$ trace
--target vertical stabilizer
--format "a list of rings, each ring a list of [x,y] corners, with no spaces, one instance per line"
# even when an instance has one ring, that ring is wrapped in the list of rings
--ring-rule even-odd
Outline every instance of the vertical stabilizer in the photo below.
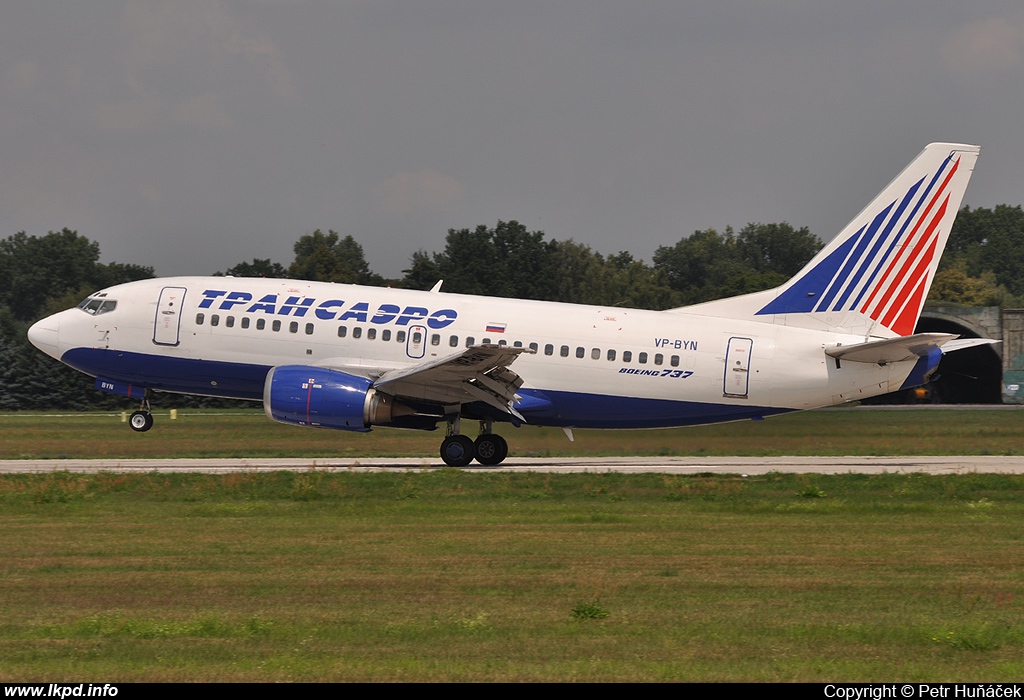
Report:
[[[926,147],[881,193],[810,261],[797,275],[780,287],[768,291],[684,308],[678,311],[738,318],[750,318],[809,328],[831,329],[880,337],[912,334],[981,148],[977,146],[934,142]]]

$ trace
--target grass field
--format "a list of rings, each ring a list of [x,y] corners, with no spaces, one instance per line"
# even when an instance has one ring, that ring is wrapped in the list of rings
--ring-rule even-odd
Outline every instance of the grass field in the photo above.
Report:
[[[72,474],[0,475],[0,681],[556,680],[561,681],[1020,681],[1024,667],[1024,477],[1008,475],[716,475],[477,473],[443,470],[398,473]],[[736,454],[1021,454],[1021,411],[908,411],[834,410],[682,431],[578,432],[575,444],[555,430],[505,430],[516,454]],[[271,424],[258,412],[227,415],[181,412],[174,422],[161,415],[150,433],[134,434],[115,416],[0,415],[0,458],[58,457],[435,455],[439,435],[380,430],[366,436]]]
[[[391,474],[317,472],[211,475],[10,475],[0,477],[0,601],[0,681],[309,681],[446,680],[667,681],[1020,681],[1024,669],[1024,477],[1004,475],[726,476],[483,474],[440,470]]]
[[[502,426],[497,429],[508,439],[512,456],[689,455],[787,455],[1024,454],[1024,411],[986,410],[898,411],[847,409],[797,413],[768,419],[680,429],[632,431],[575,431],[576,442],[569,442],[561,430]],[[436,456],[443,433],[378,429],[368,434],[309,429],[271,422],[257,409],[223,414],[216,412],[179,411],[177,420],[169,420],[167,413],[156,413],[156,426],[147,433],[133,433],[117,414],[84,414],[62,418],[30,414],[0,414],[0,459],[38,458],[249,457],[278,457]],[[475,434],[475,426],[468,425],[468,434]]]

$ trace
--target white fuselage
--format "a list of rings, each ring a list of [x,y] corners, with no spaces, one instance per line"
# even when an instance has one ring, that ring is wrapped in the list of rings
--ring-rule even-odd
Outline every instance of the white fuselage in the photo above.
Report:
[[[64,311],[34,325],[30,338],[44,351],[92,376],[164,391],[260,400],[267,371],[282,364],[328,367],[373,380],[387,372],[461,352],[468,345],[505,344],[537,349],[518,358],[513,369],[523,380],[520,395],[542,394],[556,408],[532,415],[524,410],[527,423],[583,427],[663,427],[759,417],[790,410],[811,409],[899,390],[915,365],[913,361],[886,364],[838,363],[824,354],[826,348],[863,342],[865,337],[748,320],[718,318],[675,311],[664,312],[288,280],[217,277],[183,277],[147,280],[114,286],[90,298],[117,302],[113,310],[96,314],[82,308]]]

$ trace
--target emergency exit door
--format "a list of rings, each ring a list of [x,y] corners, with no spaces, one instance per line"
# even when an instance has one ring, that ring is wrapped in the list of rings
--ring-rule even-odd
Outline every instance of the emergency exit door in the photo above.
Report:
[[[419,359],[424,357],[425,353],[426,338],[427,332],[425,327],[416,325],[409,327],[407,341],[407,356],[413,359]]]

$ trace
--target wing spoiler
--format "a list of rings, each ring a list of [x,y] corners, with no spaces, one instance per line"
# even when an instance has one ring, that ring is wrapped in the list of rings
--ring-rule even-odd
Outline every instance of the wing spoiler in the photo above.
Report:
[[[513,406],[517,397],[516,392],[524,380],[508,367],[522,353],[535,353],[533,349],[493,345],[477,345],[451,355],[417,365],[384,373],[373,383],[374,387],[392,395],[443,404],[464,402],[477,400],[482,401],[525,422],[525,420]]]

